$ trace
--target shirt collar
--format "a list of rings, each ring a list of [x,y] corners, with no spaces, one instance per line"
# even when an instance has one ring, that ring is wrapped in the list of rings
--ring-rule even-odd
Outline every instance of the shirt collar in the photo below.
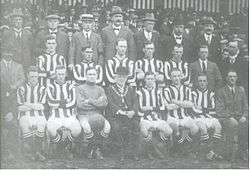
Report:
[[[122,58],[117,55],[115,55],[115,58],[120,61],[122,61],[127,58],[126,57],[124,54],[122,59],[120,59]]]
[[[86,34],[86,33],[90,35],[92,32],[91,30],[87,31],[83,30],[83,33]]]
[[[207,64],[207,60],[208,59],[204,60],[199,59],[199,61],[202,65],[202,62],[206,62],[204,63]]]
[[[235,93],[235,86],[231,87],[232,86],[227,85],[230,91],[233,90]]]
[[[18,33],[20,33],[22,30],[22,28],[18,29],[14,27],[13,30]]]
[[[114,29],[119,29],[120,31],[121,27],[121,26],[118,27],[113,24],[112,27]]]
[[[173,33],[175,40],[177,38],[181,38],[181,40],[183,36],[181,35],[183,34],[179,35],[179,36]]]
[[[7,67],[7,64],[11,64],[12,62],[12,60],[8,61],[7,62],[4,58],[3,61]]]

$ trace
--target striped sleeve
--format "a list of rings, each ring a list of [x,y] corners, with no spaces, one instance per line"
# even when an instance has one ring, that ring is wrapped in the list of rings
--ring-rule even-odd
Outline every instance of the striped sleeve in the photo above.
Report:
[[[170,74],[170,66],[168,61],[167,60],[164,64],[164,72],[166,81],[169,82],[171,81]]]
[[[108,60],[105,65],[106,76],[107,80],[111,83],[115,83],[114,77],[115,73],[114,68],[114,64],[113,60]]]
[[[216,93],[212,92],[210,94],[210,101],[208,102],[211,102],[211,107],[210,111],[215,111],[215,94]]]
[[[97,74],[98,74],[96,83],[99,84],[103,82],[103,69],[101,65],[96,65]]]
[[[19,87],[17,90],[17,104],[19,105],[23,105],[25,102],[25,89],[22,85],[22,87]]]
[[[54,97],[56,92],[56,88],[53,84],[49,83],[47,86],[47,90],[46,88],[47,93],[48,105],[52,107],[58,107],[60,105],[60,101],[55,99]]]
[[[76,104],[76,96],[75,87],[71,84],[70,84],[68,89],[69,89],[68,93],[69,101],[67,101],[66,106],[66,108],[74,107]]]
[[[185,73],[183,77],[183,80],[186,85],[190,84],[190,75],[189,70],[190,72],[188,65],[188,63],[184,63],[183,70],[184,68],[183,72]]]
[[[39,96],[40,94],[39,102],[43,104],[47,103],[46,102],[47,93],[46,92],[46,88],[43,86],[41,86],[39,92],[40,93]]]
[[[85,77],[82,77],[81,72],[82,68],[81,65],[78,64],[74,66],[76,67],[73,68],[73,75],[75,79],[76,80],[80,81],[84,81],[85,79]]]
[[[142,107],[143,103],[142,99],[143,101],[142,97],[143,99],[142,92],[137,90],[136,92],[137,96],[138,104],[138,114],[139,116],[143,116],[144,114],[142,111]]]
[[[169,89],[170,88],[165,88],[163,93],[163,97],[164,103],[170,104],[171,102],[171,95]]]

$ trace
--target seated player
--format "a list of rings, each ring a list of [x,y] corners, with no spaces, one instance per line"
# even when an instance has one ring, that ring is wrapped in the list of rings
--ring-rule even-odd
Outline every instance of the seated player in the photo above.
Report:
[[[164,63],[164,68],[166,83],[169,84],[171,83],[171,78],[170,71],[174,68],[178,68],[181,72],[182,76],[181,79],[182,83],[188,86],[190,85],[190,76],[189,72],[188,63],[187,63],[182,60],[183,52],[183,46],[179,45],[175,45],[172,51],[172,58]]]
[[[139,102],[139,113],[142,117],[140,123],[140,129],[145,141],[146,141],[146,150],[147,154],[151,160],[153,158],[151,153],[150,152],[151,144],[153,144],[153,146],[156,151],[156,152],[160,158],[164,158],[164,156],[160,153],[156,147],[156,143],[153,138],[153,131],[159,131],[159,135],[161,140],[161,142],[166,143],[169,139],[172,133],[172,129],[171,128],[166,121],[161,119],[164,113],[164,107],[162,99],[162,91],[156,88],[156,78],[154,73],[152,72],[146,72],[143,84],[142,89],[137,91],[137,94]]]
[[[108,102],[104,89],[96,84],[97,76],[97,72],[94,67],[90,67],[86,69],[86,83],[77,87],[76,89],[77,99],[78,118],[82,127],[84,136],[88,141],[88,158],[93,158],[94,153],[98,159],[104,159],[100,151],[102,149],[103,139],[101,138],[107,138],[109,134],[111,128],[109,122],[104,118],[103,114]],[[94,129],[96,133],[94,137]],[[98,139],[93,138],[95,137]]]
[[[190,116],[192,109],[193,105],[191,95],[191,89],[181,83],[181,72],[178,68],[173,68],[171,71],[170,76],[171,74],[171,80],[172,84],[164,89],[164,94],[163,96],[165,105],[168,111],[168,116],[167,121],[174,131],[175,132],[175,136],[178,141],[179,144],[184,143],[185,139],[191,144],[192,140],[192,136],[193,136],[198,133],[199,129],[195,122],[195,120]],[[182,129],[181,133],[181,137],[179,129]]]
[[[144,45],[143,50],[144,54],[144,58],[136,61],[135,66],[136,82],[137,80],[138,86],[141,86],[141,83],[144,78],[146,72],[152,72],[156,75],[156,79],[159,83],[159,87],[165,86],[164,85],[164,63],[160,60],[154,58],[155,47],[153,42],[145,42]]]
[[[96,69],[97,75],[96,84],[101,85],[103,85],[103,69],[101,65],[96,65],[93,59],[93,50],[90,46],[86,47],[82,48],[81,52],[82,56],[80,64],[75,65],[74,69],[73,70],[73,75],[76,82],[81,84],[86,81],[86,70],[90,67],[92,67]]]
[[[47,80],[50,79],[54,79],[55,77],[55,70],[57,66],[61,65],[65,67],[66,67],[66,62],[64,56],[57,54],[56,51],[57,44],[55,36],[48,35],[45,40],[45,53],[40,55],[38,58],[38,62],[40,82],[38,83],[42,83],[45,87],[47,84]]]
[[[66,148],[73,149],[72,147],[75,138],[79,136],[81,132],[81,127],[79,122],[76,117],[75,109],[76,101],[76,94],[74,85],[65,80],[66,74],[66,68],[63,66],[57,66],[55,70],[56,75],[55,80],[47,85],[48,104],[50,110],[50,114],[49,118],[47,122],[47,127],[50,137],[51,141],[55,144],[60,144],[55,146]],[[74,157],[70,149],[67,155],[70,158]]]
[[[206,149],[209,149],[209,153],[207,155],[207,159],[212,160],[217,159],[221,159],[222,157],[221,156],[217,154],[218,146],[218,144],[221,138],[221,132],[222,128],[220,123],[218,119],[213,116],[216,116],[215,107],[215,95],[213,91],[209,90],[208,89],[207,83],[207,78],[206,74],[200,74],[198,77],[198,88],[192,91],[192,100],[194,104],[193,110],[195,115],[196,125],[199,127],[201,135],[200,140],[202,146],[205,145]],[[209,137],[208,132],[211,128],[213,131],[213,135],[211,140],[209,141]],[[211,142],[209,146],[208,142]]]
[[[218,92],[216,96],[215,102],[216,106],[216,112],[220,121],[221,121],[223,129],[225,130],[226,142],[226,146],[227,150],[224,158],[228,159],[234,162],[237,157],[238,150],[240,158],[246,161],[248,156],[247,150],[249,145],[248,146],[249,113],[249,109],[246,95],[245,90],[242,86],[237,86],[236,84],[238,76],[236,70],[228,70],[226,80],[227,82],[225,86],[217,91]]]
[[[44,109],[44,105],[46,101],[46,89],[44,86],[40,86],[38,82],[38,68],[34,66],[30,66],[27,72],[27,77],[28,81],[22,86],[18,88],[17,93],[18,112],[19,116],[19,122],[22,133],[24,144],[24,152],[29,159],[33,160],[37,159],[42,161],[46,160],[45,159],[41,152],[42,142],[44,138],[46,123],[47,122],[43,111]]]
[[[130,60],[126,55],[127,47],[127,40],[125,39],[118,39],[116,43],[116,55],[111,59],[107,60],[105,67],[106,71],[106,76],[108,83],[115,83],[115,79],[114,78],[118,67],[124,67],[128,68],[129,72],[129,76],[127,82],[131,85],[135,86],[134,66],[134,61]]]
[[[116,84],[109,84],[106,90],[106,94],[108,99],[108,105],[106,111],[106,116],[110,123],[112,128],[112,138],[121,148],[120,157],[120,161],[123,162],[126,156],[131,156],[132,159],[138,160],[139,144],[138,140],[139,132],[139,122],[140,118],[138,114],[138,107],[135,89],[127,84],[126,83],[127,79],[129,75],[129,70],[125,67],[118,67],[116,73],[114,77]]]

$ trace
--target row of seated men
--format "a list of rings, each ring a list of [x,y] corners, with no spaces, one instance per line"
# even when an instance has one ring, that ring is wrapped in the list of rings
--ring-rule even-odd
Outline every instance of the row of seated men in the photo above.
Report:
[[[103,142],[109,135],[118,142],[121,147],[120,159],[123,160],[129,148],[133,150],[133,158],[138,159],[139,150],[138,133],[142,136],[142,140],[146,143],[144,148],[149,158],[153,158],[152,152],[152,145],[159,158],[163,158],[156,146],[156,141],[168,145],[170,141],[174,141],[174,148],[179,148],[179,144],[193,143],[197,137],[202,145],[195,145],[187,152],[194,153],[195,147],[206,146],[206,157],[210,160],[224,158],[217,152],[218,144],[221,140],[223,124],[230,148],[234,148],[237,142],[238,130],[241,125],[246,125],[248,120],[248,106],[244,88],[236,86],[237,74],[234,70],[227,72],[227,84],[223,87],[217,84],[222,80],[216,64],[211,63],[212,74],[208,72],[209,62],[206,58],[208,53],[207,46],[200,46],[200,58],[198,65],[200,72],[192,67],[191,71],[196,71],[194,76],[193,85],[187,82],[193,77],[188,74],[187,64],[181,62],[181,46],[176,46],[173,51],[174,61],[164,63],[153,58],[154,50],[154,44],[149,42],[144,44],[145,59],[136,61],[134,68],[129,67],[134,64],[125,57],[127,41],[122,39],[117,41],[117,54],[112,60],[108,60],[104,71],[100,66],[91,65],[92,49],[87,47],[82,50],[83,63],[68,70],[73,74],[76,81],[72,79],[66,80],[67,67],[64,57],[55,53],[56,45],[55,37],[48,36],[45,45],[48,53],[39,57],[37,66],[29,68],[27,75],[28,81],[23,84],[24,77],[21,66],[17,64],[17,73],[14,77],[21,80],[14,85],[6,78],[1,81],[1,85],[7,82],[11,86],[10,89],[17,89],[18,114],[17,119],[20,125],[25,146],[28,157],[44,160],[45,158],[41,150],[46,126],[49,135],[50,141],[58,146],[65,145],[71,150],[75,147],[71,144],[81,136],[88,141],[88,157],[103,158],[101,153]],[[7,76],[13,72],[9,70],[10,64],[15,62],[11,60],[11,49],[3,51],[1,65]],[[106,72],[107,81],[98,81],[102,72]],[[6,99],[12,95],[9,90],[4,89]],[[228,153],[223,157],[235,158],[234,152]],[[11,120],[13,115],[7,113],[6,120]],[[239,147],[243,150],[248,146],[241,143]],[[209,134],[207,129],[213,129],[213,133]],[[215,96],[214,90],[220,87]],[[32,145],[34,138],[37,145]],[[68,156],[73,157],[70,151]],[[168,70],[166,75],[163,70]],[[93,137],[98,135],[98,140]],[[29,146],[35,146],[32,150]]]

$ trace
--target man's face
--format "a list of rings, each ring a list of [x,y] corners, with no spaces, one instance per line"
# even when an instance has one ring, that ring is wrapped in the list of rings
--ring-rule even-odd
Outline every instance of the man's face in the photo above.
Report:
[[[89,31],[93,29],[94,25],[94,20],[83,20],[82,23],[82,27],[85,31]]]
[[[91,48],[87,48],[84,52],[82,52],[83,59],[89,62],[92,62],[93,60],[93,50]]]
[[[183,47],[174,47],[173,54],[172,52],[173,56],[173,60],[176,61],[181,61],[183,53]]]
[[[171,80],[174,85],[180,85],[181,83],[181,72],[179,71],[172,71],[171,76]]]
[[[145,82],[145,86],[151,88],[152,88],[156,86],[156,80],[155,75],[151,74],[153,75],[147,75],[144,80]]]
[[[199,55],[199,56],[201,60],[206,60],[208,56],[208,48],[200,48]]]
[[[145,58],[151,59],[152,57],[153,59],[154,49],[154,44],[146,44],[144,48],[143,49],[143,50],[145,54]]]
[[[204,31],[208,34],[212,34],[214,31],[214,25],[212,24],[205,24],[204,27]]]
[[[56,80],[60,82],[65,82],[66,74],[66,69],[56,69]]]
[[[237,80],[238,76],[237,78],[237,73],[235,72],[228,72],[227,77],[227,81],[230,86],[234,86],[236,84]]]
[[[155,23],[154,21],[144,21],[144,27],[146,31],[151,32],[152,32],[154,27]]]
[[[46,43],[46,49],[49,51],[55,51],[56,49],[57,44],[55,39],[49,39],[51,40],[47,40]]]
[[[59,25],[59,20],[57,19],[48,19],[47,22],[48,28],[53,29],[57,29],[58,23]]]
[[[124,85],[125,84],[127,80],[127,76],[125,75],[115,75],[114,78],[115,78],[115,82],[120,85]]]
[[[122,14],[117,14],[113,15],[111,19],[113,20],[111,21],[115,24],[114,25],[118,27],[119,26],[122,24],[123,18]]]
[[[198,85],[200,90],[203,90],[207,89],[208,84],[207,79],[207,77],[205,76],[198,76]]]
[[[19,16],[17,16],[13,18],[14,27],[19,29],[22,28],[23,24],[23,18]]]
[[[38,79],[39,77],[38,72],[32,71],[30,73],[29,71],[27,78],[28,76],[28,82],[33,86],[34,86],[38,83]]]
[[[97,71],[94,69],[90,69],[92,70],[88,70],[86,74],[86,81],[92,83],[96,83],[97,77]]]
[[[182,35],[184,31],[184,25],[175,25],[174,28],[174,33],[179,36],[180,35]]]
[[[237,46],[231,45],[229,45],[228,50],[230,55],[233,56],[237,54],[238,50],[239,50]]]
[[[118,55],[122,56],[125,55],[125,54],[127,50],[127,41],[119,41],[116,47],[116,48]]]

